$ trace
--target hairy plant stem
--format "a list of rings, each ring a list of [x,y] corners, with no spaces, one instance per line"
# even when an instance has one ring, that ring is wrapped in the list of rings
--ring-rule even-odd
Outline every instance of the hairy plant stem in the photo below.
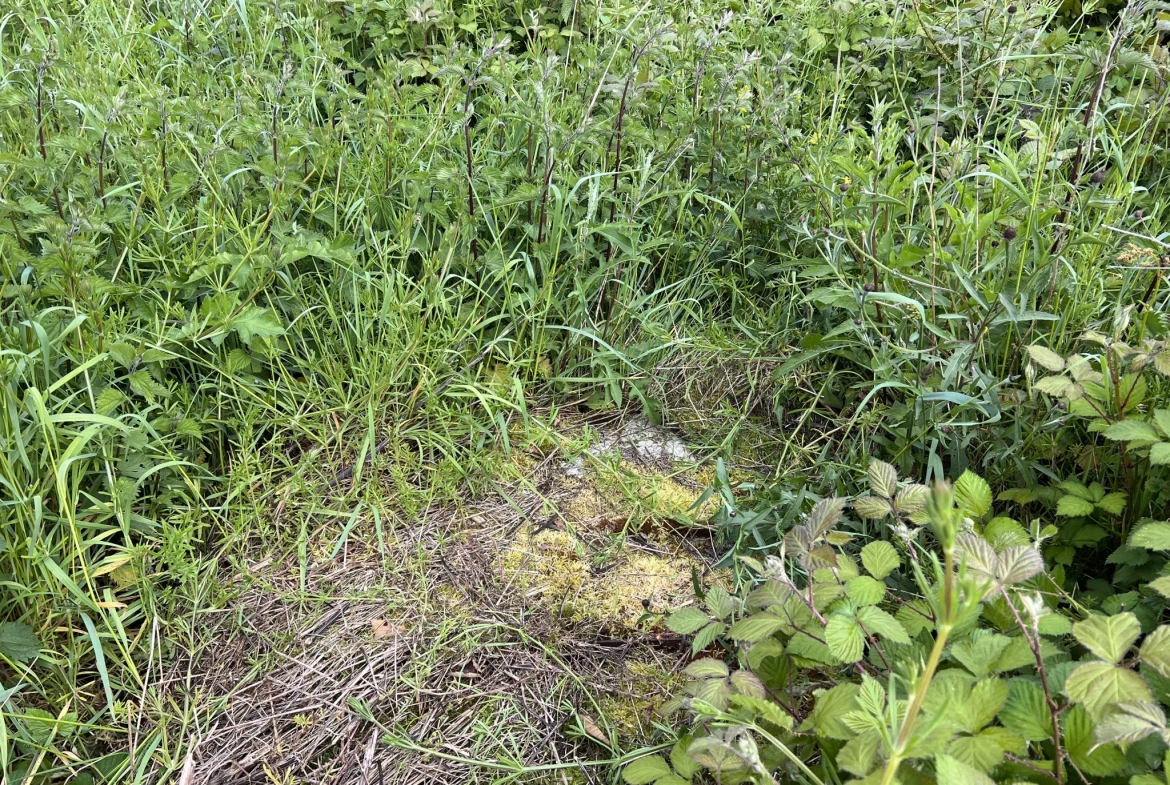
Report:
[[[894,780],[898,768],[904,757],[910,741],[914,726],[921,709],[954,625],[954,560],[952,547],[945,551],[943,599],[937,636],[922,675],[918,683],[881,778],[881,785],[890,785]]]

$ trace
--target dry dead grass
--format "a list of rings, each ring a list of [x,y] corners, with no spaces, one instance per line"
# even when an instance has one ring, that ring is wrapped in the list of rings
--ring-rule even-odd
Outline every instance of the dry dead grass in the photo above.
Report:
[[[366,521],[357,526],[336,558],[323,551],[309,561],[303,580],[295,553],[258,543],[224,562],[219,581],[230,597],[221,612],[205,614],[194,625],[198,646],[176,658],[144,694],[139,732],[180,705],[192,720],[184,783],[458,783],[498,781],[603,782],[613,769],[603,763],[645,743],[652,735],[651,712],[686,661],[686,646],[664,634],[657,619],[644,620],[643,598],[659,613],[690,597],[692,568],[705,575],[712,546],[703,529],[685,527],[685,509],[700,490],[684,476],[671,477],[673,456],[644,450],[647,431],[608,427],[584,467],[557,451],[533,459],[527,477],[500,489],[502,494],[444,508],[434,507],[394,530],[382,554]]]

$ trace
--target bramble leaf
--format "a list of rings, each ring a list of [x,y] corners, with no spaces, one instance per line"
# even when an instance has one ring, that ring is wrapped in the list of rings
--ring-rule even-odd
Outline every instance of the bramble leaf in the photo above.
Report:
[[[1082,664],[1069,675],[1065,683],[1065,693],[1072,702],[1082,704],[1094,720],[1098,720],[1104,716],[1111,705],[1119,702],[1137,700],[1152,701],[1152,696],[1144,680],[1134,672],[1107,662],[1096,661]]]
[[[876,495],[892,499],[897,491],[897,472],[893,466],[882,461],[874,459],[870,463],[867,473],[871,491]]]
[[[868,573],[874,578],[880,581],[885,579],[900,564],[900,559],[896,550],[888,541],[876,540],[864,546],[861,552],[862,563]]]
[[[1072,628],[1073,635],[1083,645],[1100,658],[1114,664],[1118,663],[1129,648],[1141,633],[1141,627],[1134,613],[1128,612],[1112,616],[1092,615],[1085,620],[1074,624]]]

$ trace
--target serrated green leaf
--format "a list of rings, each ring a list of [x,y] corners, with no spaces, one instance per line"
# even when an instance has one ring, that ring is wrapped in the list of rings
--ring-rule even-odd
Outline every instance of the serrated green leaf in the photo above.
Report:
[[[877,459],[872,459],[869,465],[867,473],[871,491],[876,495],[892,499],[897,491],[897,471],[893,466]]]
[[[999,714],[1000,723],[1029,741],[1041,741],[1049,739],[1052,733],[1051,717],[1041,685],[1024,679],[1013,679],[1008,682],[1008,696]]]
[[[694,633],[709,623],[710,619],[706,613],[695,607],[687,607],[670,614],[666,620],[667,627],[673,632],[685,635]]]
[[[881,743],[880,735],[875,731],[871,730],[860,734],[847,742],[837,755],[836,759],[838,767],[863,779],[872,770],[876,755]]]
[[[951,656],[958,661],[976,677],[983,677],[988,675],[993,667],[997,663],[1011,639],[1004,635],[982,631],[981,634],[963,642],[953,645],[950,650]]]
[[[838,613],[830,616],[827,623],[825,639],[831,653],[843,662],[852,663],[860,660],[864,652],[865,641],[864,632],[854,617]]]
[[[849,740],[856,734],[844,724],[843,719],[847,714],[858,709],[857,697],[861,689],[857,684],[847,683],[838,685],[826,691],[818,691],[811,718],[817,735],[840,740]]]
[[[875,496],[862,496],[854,500],[852,504],[854,511],[863,518],[872,519],[880,519],[889,516],[892,511],[890,502],[885,499]]]
[[[793,718],[776,704],[768,699],[753,695],[733,695],[730,700],[733,706],[747,710],[757,717],[785,729],[791,729],[793,725]]]
[[[1150,451],[1150,462],[1154,465],[1165,465],[1170,464],[1170,442],[1158,442],[1151,446]]]
[[[1113,616],[1091,615],[1085,620],[1073,625],[1072,630],[1074,637],[1095,655],[1108,662],[1116,665],[1141,633],[1141,626],[1134,614],[1127,612]]]
[[[735,640],[751,642],[761,641],[771,636],[787,624],[786,620],[773,614],[765,612],[746,617],[735,623],[729,630],[729,637]]]
[[[1005,586],[1011,585],[1025,581],[1041,572],[1044,567],[1043,557],[1036,549],[1029,546],[1014,546],[1005,549],[998,554],[996,564],[996,576],[1001,584]]]
[[[1131,546],[1145,548],[1149,550],[1170,550],[1170,522],[1151,522],[1140,527],[1131,534],[1129,543]]]
[[[712,622],[700,630],[695,636],[692,641],[692,652],[696,654],[702,651],[712,644],[726,629],[726,625],[721,622]]]
[[[968,697],[959,708],[963,726],[966,731],[974,733],[980,730],[993,721],[1005,703],[1009,693],[1007,681],[997,678],[985,678],[977,682],[972,688]]]
[[[823,641],[825,633],[823,629],[809,629],[810,635],[799,631],[792,635],[786,646],[788,654],[797,658],[802,658],[813,662],[832,665],[842,663],[839,659],[833,656],[828,647]]]
[[[1134,743],[1154,733],[1162,733],[1166,728],[1166,720],[1164,712],[1156,703],[1137,701],[1116,704],[1115,710],[1098,723],[1093,731],[1097,744],[1115,743],[1120,744],[1129,744]]]
[[[1098,777],[1108,776],[1118,771],[1126,765],[1125,758],[1115,745],[1110,744],[1098,746],[1094,735],[1093,720],[1083,707],[1075,706],[1064,715],[1063,730],[1065,743],[1072,761],[1085,773]]]
[[[885,611],[873,606],[868,606],[857,609],[857,618],[871,634],[875,634],[885,639],[896,643],[907,644],[911,642],[904,628],[895,618]]]
[[[895,506],[898,511],[905,514],[915,513],[923,509],[931,491],[927,486],[920,484],[910,484],[900,489],[895,500]]]
[[[1065,367],[1065,359],[1049,348],[1038,345],[1028,345],[1026,349],[1032,361],[1041,367],[1047,370],[1057,372],[1063,371]]]
[[[988,775],[949,755],[939,753],[936,757],[936,768],[938,781],[950,785],[995,785],[994,781]]]
[[[680,737],[671,750],[670,757],[670,763],[676,773],[689,781],[701,768],[700,765],[687,755],[687,750],[693,738],[689,734]]]
[[[716,585],[711,587],[707,592],[705,599],[706,605],[715,617],[721,620],[725,620],[734,612],[735,606],[735,602],[731,597],[727,590],[721,586]]]
[[[1073,388],[1077,386],[1074,382],[1067,377],[1062,375],[1054,375],[1041,378],[1034,383],[1033,388],[1041,392],[1057,397],[1063,397]]]
[[[0,624],[0,653],[13,660],[24,662],[29,662],[39,657],[40,643],[33,629],[28,625],[21,622],[7,622]]]
[[[630,785],[647,785],[672,773],[665,759],[656,755],[651,755],[636,760],[626,765],[622,772],[623,779]]]
[[[846,582],[846,595],[857,605],[862,606],[875,605],[879,603],[885,595],[886,589],[885,585],[879,581],[869,576],[857,576]]]
[[[1114,703],[1133,700],[1148,701],[1153,699],[1143,679],[1134,672],[1107,662],[1095,661],[1080,665],[1070,674],[1065,683],[1065,693],[1072,702],[1082,704],[1095,721],[1103,717]]]
[[[684,673],[695,678],[726,678],[729,674],[729,669],[724,661],[710,657],[705,657],[694,661],[685,668]]]
[[[1127,501],[1126,494],[1119,492],[1114,492],[1106,495],[1096,502],[1096,506],[1100,509],[1112,515],[1119,515],[1124,511]]]
[[[250,346],[254,337],[274,337],[284,334],[284,329],[275,313],[270,309],[253,305],[246,308],[237,315],[231,319],[228,326],[237,333],[243,343]]]
[[[953,487],[954,498],[959,508],[969,514],[979,517],[983,517],[990,511],[993,498],[989,484],[982,478],[967,469],[955,483]]]
[[[1164,597],[1170,598],[1170,576],[1162,576],[1152,581],[1149,586],[1159,593]]]
[[[1149,423],[1134,419],[1127,419],[1113,423],[1103,430],[1102,434],[1107,438],[1117,441],[1158,441],[1159,437],[1156,431]]]
[[[962,736],[953,740],[947,748],[947,754],[964,764],[983,773],[988,772],[1002,761],[1006,751],[1000,742],[997,734],[989,733],[980,733],[972,736]]]
[[[885,579],[900,563],[900,559],[896,550],[888,541],[875,540],[864,547],[861,552],[862,563],[867,572],[874,578],[880,581]]]
[[[1065,616],[1059,613],[1049,613],[1040,617],[1038,621],[1038,628],[1041,635],[1060,636],[1069,634],[1072,629],[1072,622]]]
[[[1092,514],[1094,510],[1094,505],[1090,502],[1072,495],[1067,495],[1060,498],[1057,505],[1057,515],[1064,517],[1084,517]]]
[[[1139,655],[1143,663],[1151,667],[1164,677],[1170,677],[1170,625],[1164,625],[1157,628],[1145,638],[1139,651]]]

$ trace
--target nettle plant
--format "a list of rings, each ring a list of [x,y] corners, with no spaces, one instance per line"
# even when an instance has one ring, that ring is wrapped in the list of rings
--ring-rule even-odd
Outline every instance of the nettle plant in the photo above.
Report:
[[[932,488],[900,482],[893,467],[875,460],[868,471],[870,492],[851,501],[857,515],[885,522],[889,540],[874,540],[859,548],[846,530],[846,499],[822,499],[784,539],[778,554],[743,560],[756,576],[739,596],[720,597],[718,611],[680,610],[673,619],[727,625],[718,638],[727,654],[694,660],[686,670],[693,680],[663,712],[681,712],[692,726],[667,756],[647,756],[630,763],[623,772],[626,782],[671,785],[693,781],[706,768],[721,782],[902,783],[1088,783],[1108,779],[1140,785],[1165,784],[1170,762],[1165,706],[1170,705],[1170,625],[1160,624],[1170,592],[1170,572],[1139,588],[1134,604],[1068,595],[1047,573],[1040,549],[1056,528],[1034,520],[1027,526],[994,511],[990,486],[972,472]],[[1131,548],[1170,551],[1170,522],[1146,522],[1129,537]]]

